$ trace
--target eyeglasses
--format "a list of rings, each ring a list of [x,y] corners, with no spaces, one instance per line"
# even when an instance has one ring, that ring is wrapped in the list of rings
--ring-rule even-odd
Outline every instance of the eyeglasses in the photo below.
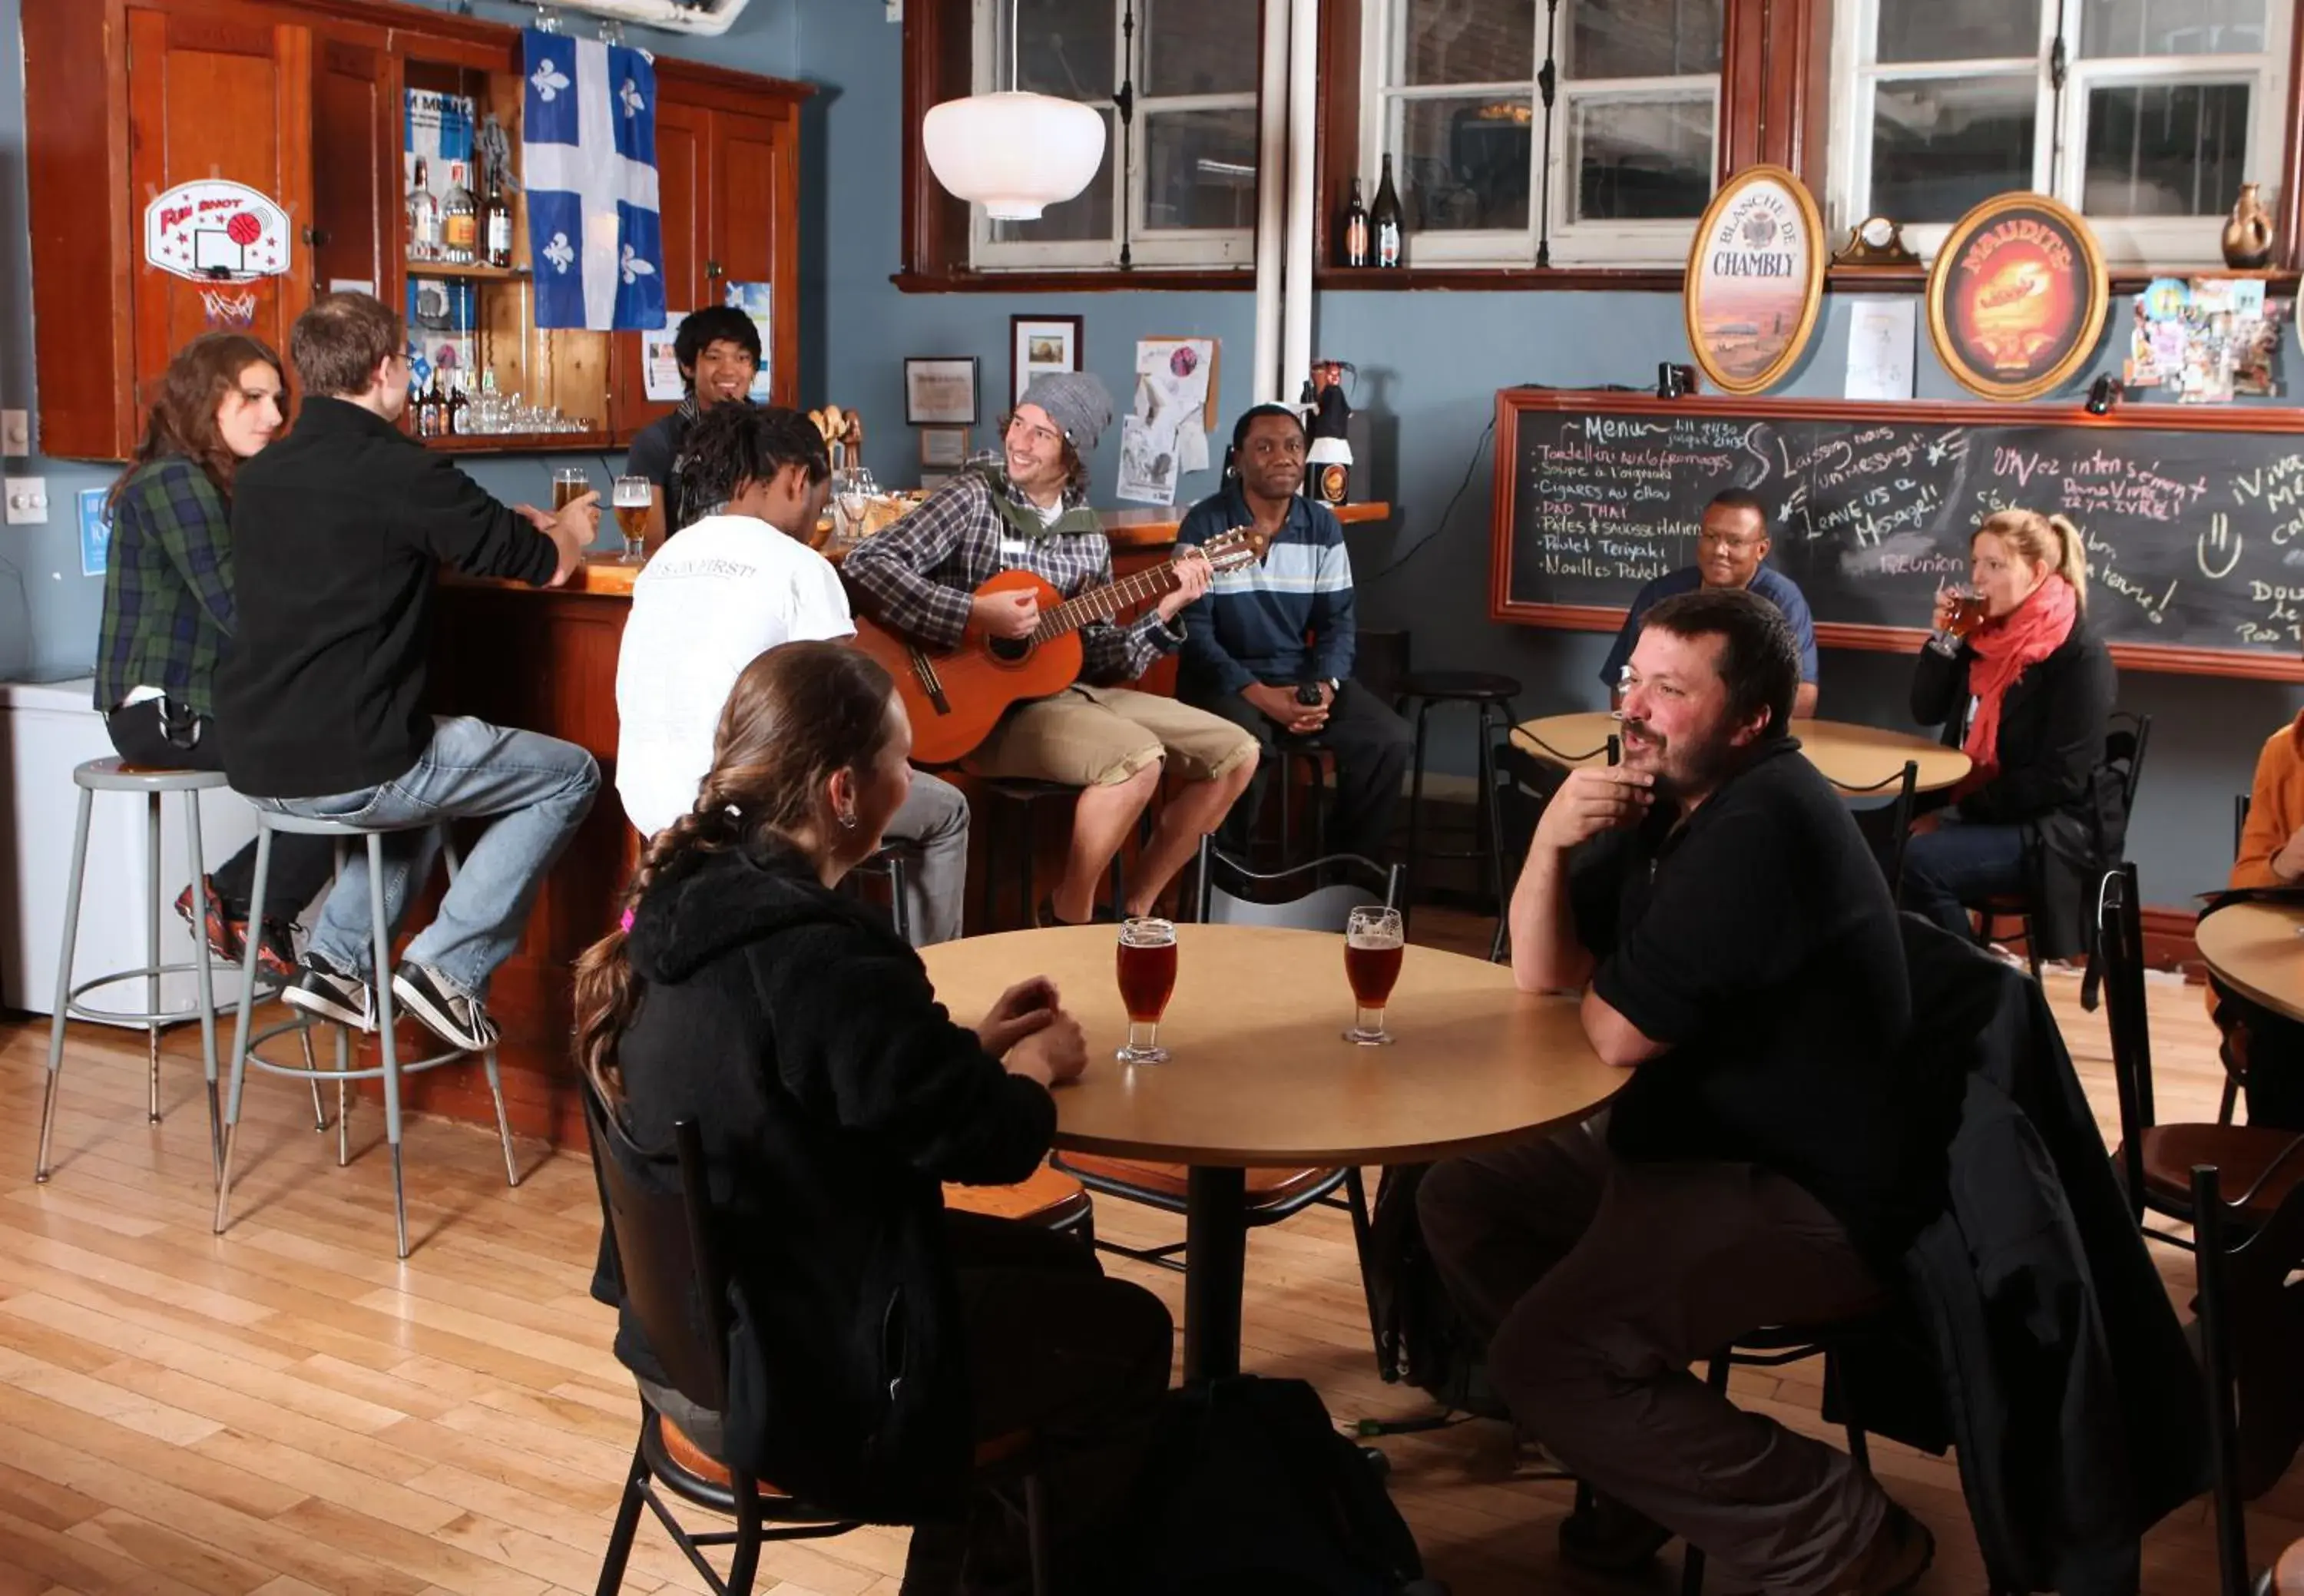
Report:
[[[1698,544],[1740,552],[1757,547],[1766,538],[1736,538],[1706,529],[1698,533]]]

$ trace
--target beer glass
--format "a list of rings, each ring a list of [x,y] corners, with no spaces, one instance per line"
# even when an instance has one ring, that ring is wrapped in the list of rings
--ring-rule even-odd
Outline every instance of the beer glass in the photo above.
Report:
[[[1167,920],[1148,917],[1128,919],[1120,929],[1116,955],[1116,979],[1129,1020],[1128,1042],[1114,1055],[1119,1061],[1131,1064],[1153,1064],[1167,1061],[1169,1053],[1156,1044],[1156,1029],[1173,989],[1178,967],[1175,925]]]
[[[1404,930],[1399,912],[1387,907],[1372,905],[1352,908],[1347,919],[1344,952],[1345,972],[1355,1002],[1355,1024],[1343,1034],[1346,1040],[1363,1046],[1390,1045],[1394,1040],[1385,1029],[1385,1006],[1400,972],[1404,954]]]
[[[1965,639],[1985,622],[1988,612],[1987,602],[1972,585],[1953,584],[1940,589],[1940,595],[1946,602],[1946,630],[1954,639]]]
[[[646,532],[653,499],[653,481],[645,476],[619,476],[613,480],[612,501],[616,522],[625,545],[623,564],[641,565],[646,559]]]
[[[555,468],[553,483],[553,508],[555,514],[564,509],[569,504],[591,490],[585,470],[579,466]]]

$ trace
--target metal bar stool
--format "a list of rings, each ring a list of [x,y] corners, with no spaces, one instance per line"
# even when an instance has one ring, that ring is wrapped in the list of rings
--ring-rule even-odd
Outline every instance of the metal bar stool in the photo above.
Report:
[[[1412,892],[1427,879],[1420,871],[1422,858],[1485,860],[1488,887],[1500,914],[1504,905],[1504,862],[1495,857],[1486,814],[1495,777],[1492,762],[1493,743],[1496,736],[1509,734],[1518,718],[1512,701],[1523,689],[1519,680],[1495,673],[1445,671],[1411,671],[1400,681],[1402,698],[1418,700],[1407,867]],[[1423,798],[1428,714],[1444,704],[1468,704],[1477,713],[1478,785],[1475,795],[1473,845],[1461,850],[1423,849]]]
[[[222,1156],[217,1106],[217,1063],[211,959],[206,934],[208,909],[200,827],[199,793],[228,786],[223,773],[132,766],[115,756],[84,762],[74,768],[73,780],[80,791],[35,1173],[37,1184],[49,1180],[51,1142],[67,1019],[138,1023],[148,1032],[148,1123],[160,1124],[159,1067],[161,1031],[171,1024],[199,1020],[207,1085],[212,1175],[220,1167]],[[147,806],[147,964],[73,984],[72,974],[94,798],[98,792],[141,794]],[[191,878],[194,959],[163,964],[159,952],[162,916],[161,840],[163,795],[182,794]],[[82,996],[98,988],[140,978],[145,981],[146,1006],[142,1011],[104,1010],[80,1001]],[[196,974],[198,998],[191,1008],[161,1008],[160,977],[189,972]],[[246,974],[254,981],[253,957]]]
[[[284,814],[258,807],[258,848],[252,896],[261,903],[267,879],[273,836],[278,831],[335,838],[339,875],[351,841],[366,839],[372,959],[369,979],[381,1062],[377,1066],[352,1068],[350,1027],[303,1014],[249,1036],[250,1002],[246,988],[237,1011],[229,1089],[225,1102],[214,1230],[220,1236],[228,1227],[232,1165],[247,1065],[277,1074],[307,1078],[317,1091],[321,1074],[313,1061],[308,1035],[312,1026],[331,1023],[336,1033],[335,1079],[338,1096],[338,1167],[348,1163],[347,1084],[359,1080],[381,1079],[394,1178],[397,1257],[405,1261],[409,1252],[402,1158],[402,1078],[468,1057],[467,1050],[457,1049],[404,1063],[399,1057],[392,988],[392,931],[385,907],[383,840],[387,836],[426,829],[423,826],[376,828]],[[509,1186],[520,1184],[502,1089],[497,1051],[493,1045],[480,1053],[495,1110]],[[306,1062],[301,1065],[278,1063],[260,1057],[256,1050],[266,1041],[293,1031],[304,1040]],[[452,884],[461,865],[458,856],[444,828],[441,848]],[[257,951],[252,940],[243,959],[252,978]]]

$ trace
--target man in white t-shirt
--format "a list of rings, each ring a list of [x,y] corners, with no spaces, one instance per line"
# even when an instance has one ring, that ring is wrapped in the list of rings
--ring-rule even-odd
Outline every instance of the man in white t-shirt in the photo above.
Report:
[[[687,437],[687,482],[697,517],[654,555],[638,578],[620,652],[615,689],[620,727],[615,785],[629,820],[646,837],[690,811],[710,765],[714,737],[726,695],[742,669],[762,652],[788,641],[849,639],[854,631],[844,590],[832,565],[792,534],[814,526],[828,495],[830,464],[814,425],[787,408],[716,405],[699,418]],[[907,873],[907,902],[914,943],[924,947],[959,936],[968,857],[968,807],[955,787],[915,770],[907,800],[885,831],[888,839],[918,850],[919,864]]]

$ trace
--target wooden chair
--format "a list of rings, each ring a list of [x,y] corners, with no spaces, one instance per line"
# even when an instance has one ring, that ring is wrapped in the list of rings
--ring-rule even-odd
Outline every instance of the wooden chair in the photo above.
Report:
[[[659,1403],[681,1408],[695,1428],[716,1427],[727,1400],[727,1279],[710,1233],[708,1186],[699,1130],[692,1119],[674,1126],[676,1153],[672,1160],[639,1148],[587,1086],[584,1099],[594,1169],[626,1303],[673,1385],[668,1389],[640,1381],[641,1425],[597,1587],[597,1596],[617,1596],[644,1506],[651,1511],[710,1590],[721,1596],[746,1596],[753,1588],[761,1546],[768,1541],[837,1536],[861,1525],[829,1504],[805,1501],[726,1464],[659,1411]],[[978,1445],[975,1463],[995,1498],[1025,1522],[1034,1596],[1046,1596],[1048,1560],[1041,1478],[1032,1464],[1033,1437],[1021,1432]],[[682,1524],[666,1497],[734,1519],[734,1530],[693,1532]],[[652,1190],[634,1171],[670,1162],[676,1167],[676,1191]],[[703,1554],[728,1548],[729,1569],[722,1575]],[[1012,1473],[1022,1498],[1019,1507],[999,1488]]]
[[[2304,1134],[2294,1133],[2283,1152],[2230,1203],[2222,1199],[2222,1170],[2207,1161],[2190,1170],[2190,1192],[2197,1241],[2199,1329],[2215,1465],[2214,1494],[2221,1596],[2248,1596],[2249,1583],[2244,1504],[2275,1485],[2304,1440],[2304,1365],[2297,1353],[2304,1344],[2304,1283],[2290,1284],[2289,1278],[2304,1264]]]
[[[2182,1235],[2145,1226],[2147,1210],[2181,1223],[2194,1223],[2192,1169],[2202,1164],[2217,1166],[2231,1183],[2249,1189],[2242,1217],[2247,1223],[2263,1223],[2304,1177],[2304,1160],[2292,1160],[2278,1174],[2279,1160],[2295,1140],[2295,1133],[2269,1127],[2221,1124],[2156,1125],[2136,867],[2124,863],[2106,872],[2100,883],[2096,918],[2096,956],[2101,962],[2121,1125],[2121,1142],[2113,1157],[2134,1218],[2147,1235],[2183,1248],[2193,1244]]]
[[[1201,923],[1253,924],[1342,933],[1350,909],[1376,901],[1394,908],[1402,905],[1403,872],[1400,866],[1382,867],[1357,856],[1337,855],[1267,875],[1253,872],[1203,839],[1198,865],[1198,918]],[[1362,1173],[1356,1167],[1251,1168],[1246,1171],[1246,1223],[1250,1229],[1277,1223],[1316,1203],[1343,1210],[1351,1216],[1357,1253],[1364,1262],[1370,1228]],[[1053,1168],[1077,1178],[1088,1190],[1179,1214],[1188,1211],[1189,1170],[1183,1166],[1061,1150],[1051,1157]],[[1099,1239],[1094,1244],[1108,1252],[1181,1272],[1184,1242],[1142,1249]],[[1289,896],[1260,901],[1220,886],[1220,877],[1249,892],[1304,881],[1317,883],[1326,873],[1350,877]]]
[[[1907,760],[1900,772],[1867,785],[1851,785],[1832,781],[1834,791],[1845,799],[1880,796],[1892,786],[1897,789],[1889,817],[1893,836],[1885,867],[1892,898],[1900,900],[1904,860],[1915,806],[1919,769],[1918,761]]]
[[[2111,771],[2118,785],[2121,819],[2123,830],[2131,819],[2152,725],[2149,714],[2122,711],[2111,715],[2103,760],[2097,769]],[[2035,921],[2041,893],[2037,884],[2020,893],[1999,895],[1972,906],[1978,913],[1978,945],[1989,946],[1997,920],[2012,916],[2021,921],[2029,970],[2036,981],[2042,976],[2042,961]],[[2084,972],[2081,997],[2083,1009],[2093,1012],[2098,1002],[2099,975],[2092,949]],[[2112,869],[2119,860],[2102,837],[2096,838],[2095,863],[2099,870]],[[2028,848],[2027,873],[2036,881],[2043,863]]]

